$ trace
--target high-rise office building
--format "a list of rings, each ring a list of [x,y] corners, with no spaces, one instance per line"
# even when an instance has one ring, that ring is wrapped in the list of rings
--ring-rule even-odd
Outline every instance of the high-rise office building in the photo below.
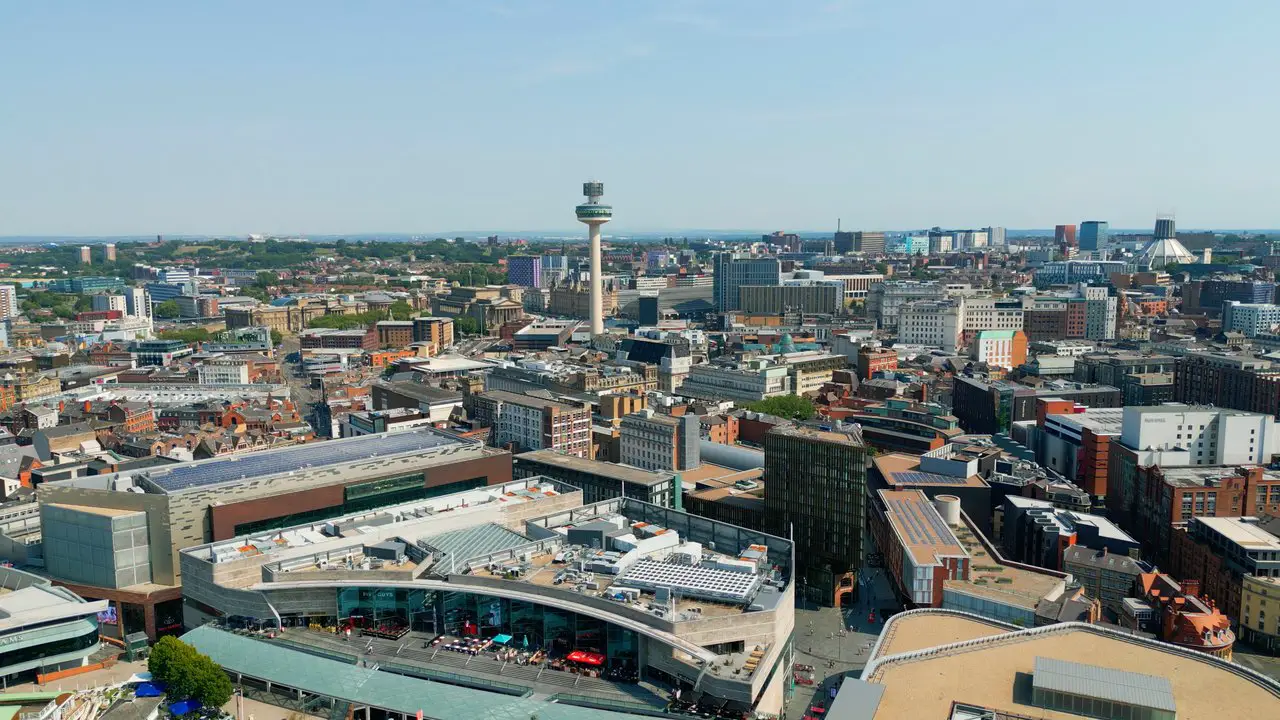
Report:
[[[1006,229],[1001,226],[986,227],[985,229],[988,235],[990,245],[994,247],[1002,247],[1006,245]]]
[[[0,318],[5,318],[16,317],[22,312],[17,298],[15,285],[0,285]]]
[[[567,255],[544,255],[540,257],[541,271],[541,279],[544,287],[551,287],[558,284],[569,275],[570,259]]]
[[[871,254],[883,254],[885,251],[885,236],[884,232],[861,231],[853,233],[853,251]]]
[[[542,264],[540,256],[515,255],[507,257],[508,283],[533,288],[542,287]]]
[[[127,298],[123,295],[104,293],[93,295],[91,301],[93,311],[118,311],[122,314],[127,314]]]
[[[739,288],[744,286],[781,285],[781,264],[777,258],[762,258],[738,257],[731,253],[719,253],[714,256],[713,299],[717,313],[740,308]]]
[[[125,294],[126,308],[126,314],[131,316],[144,318],[151,317],[151,305],[150,298],[145,288],[135,287],[127,289]]]
[[[860,432],[852,429],[829,431],[780,424],[765,434],[765,511],[767,524],[783,536],[791,534],[795,543],[801,592],[812,601],[827,605],[846,605],[856,598],[858,583],[857,572],[863,565],[867,451]]]
[[[1107,249],[1109,238],[1109,224],[1104,221],[1090,221],[1081,222],[1079,236],[1079,249],[1087,251],[1101,251]]]
[[[1055,241],[1059,246],[1077,247],[1077,227],[1072,223],[1071,225],[1059,225],[1055,226]]]

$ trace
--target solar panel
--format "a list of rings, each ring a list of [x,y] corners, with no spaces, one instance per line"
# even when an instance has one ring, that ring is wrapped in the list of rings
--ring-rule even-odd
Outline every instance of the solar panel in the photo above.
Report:
[[[954,485],[965,484],[969,481],[967,477],[956,477],[920,471],[907,471],[903,472],[892,473],[894,480],[902,483],[911,484],[925,484],[934,485],[947,484]]]
[[[458,439],[435,432],[428,427],[384,435],[373,435],[307,444],[249,454],[224,457],[176,466],[172,468],[149,473],[145,477],[167,492],[172,492],[245,478],[262,477],[307,468],[315,468],[404,453],[421,451],[458,443]]]
[[[887,500],[888,508],[898,520],[898,524],[910,543],[914,545],[929,545],[950,543],[952,535],[950,528],[936,511],[932,511],[932,505],[926,508],[919,502],[897,499]]]

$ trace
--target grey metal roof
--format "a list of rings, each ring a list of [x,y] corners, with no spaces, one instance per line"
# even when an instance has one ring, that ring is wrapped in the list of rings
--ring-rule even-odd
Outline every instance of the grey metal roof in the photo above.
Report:
[[[829,720],[872,720],[875,716],[880,700],[886,689],[884,685],[870,683],[851,677],[846,677],[841,683],[840,687],[825,716]]]
[[[1172,712],[1176,709],[1171,683],[1167,678],[1136,673],[1038,656],[1034,659],[1033,688],[1048,690],[1123,703],[1130,705]]]
[[[500,551],[529,543],[530,539],[495,523],[490,523],[429,536],[423,539],[425,543],[436,549],[446,553],[444,565],[452,570],[459,568],[468,559]]]
[[[258,478],[308,468],[316,468],[405,453],[419,452],[458,443],[457,439],[437,432],[430,428],[418,429],[296,445],[249,454],[225,456],[176,466],[171,469],[153,471],[145,477],[164,491],[173,492],[235,480]]]
[[[409,715],[423,709],[425,717],[441,720],[528,720],[532,717],[548,720],[645,720],[644,716],[576,706],[554,701],[546,695],[516,696],[413,678],[379,670],[372,670],[290,649],[286,647],[237,635],[208,626],[201,626],[183,635],[181,639],[209,657],[221,667],[254,678],[301,690],[308,694],[342,699],[358,705],[367,705]]]

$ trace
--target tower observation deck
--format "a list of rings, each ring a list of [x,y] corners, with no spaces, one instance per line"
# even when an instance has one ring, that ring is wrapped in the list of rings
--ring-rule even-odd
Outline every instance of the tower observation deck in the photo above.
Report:
[[[575,207],[577,220],[588,225],[590,246],[590,270],[591,332],[593,336],[604,333],[601,233],[600,226],[612,219],[612,209],[610,205],[600,202],[603,195],[603,183],[591,181],[583,184],[583,192],[588,201]]]

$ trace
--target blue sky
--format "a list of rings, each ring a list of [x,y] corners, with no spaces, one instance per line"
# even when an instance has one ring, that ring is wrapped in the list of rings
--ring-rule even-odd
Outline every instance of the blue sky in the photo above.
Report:
[[[1280,3],[1002,0],[793,3],[776,1],[442,2],[125,2],[9,2],[0,11],[0,235],[57,234],[430,232],[451,229],[569,229],[583,179],[600,179],[615,210],[614,232],[691,228],[833,229],[839,216],[847,229],[1001,225],[1017,228],[1102,218],[1119,227],[1149,226],[1157,212],[1176,211],[1180,227],[1280,227],[1277,138]]]

